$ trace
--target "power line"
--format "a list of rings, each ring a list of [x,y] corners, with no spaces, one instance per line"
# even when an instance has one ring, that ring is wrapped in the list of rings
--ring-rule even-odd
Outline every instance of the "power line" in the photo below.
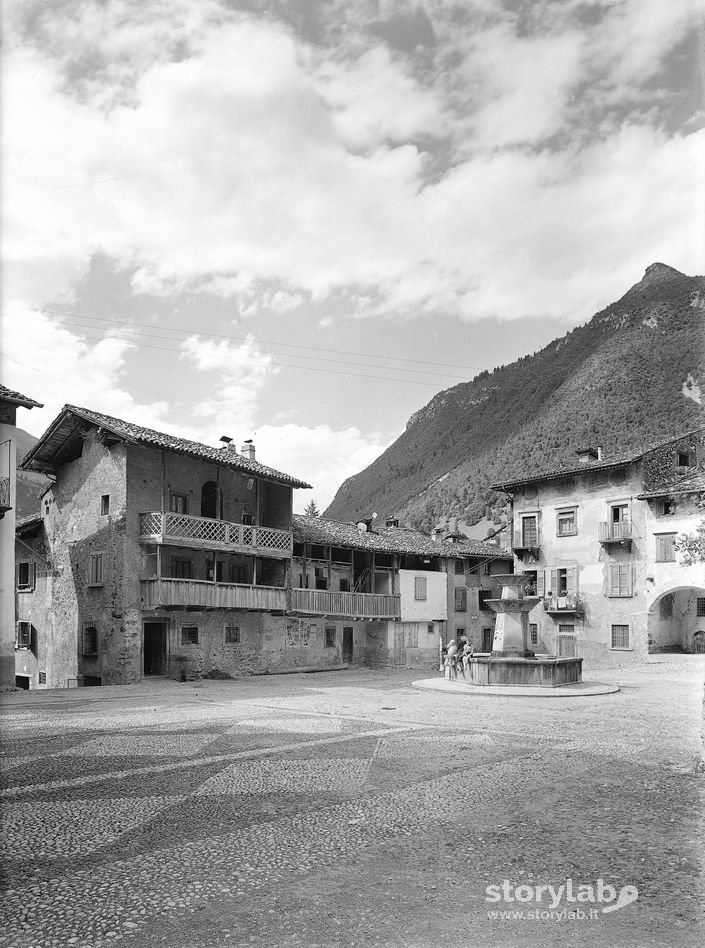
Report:
[[[330,353],[365,357],[396,362],[407,362],[416,365],[426,365],[482,371],[486,368],[481,366],[413,359],[388,355],[377,355],[373,353],[331,348],[326,348],[268,340],[258,339],[258,344],[295,349],[302,349],[315,352]],[[46,313],[70,320],[80,320],[113,324],[124,328],[125,321],[110,317],[104,317],[87,314],[66,313],[49,309],[39,310],[25,310],[32,317]],[[186,336],[196,333],[209,337],[240,342],[246,341],[247,337],[230,334],[207,332],[199,328],[190,328],[180,329],[169,327],[163,327],[168,331]],[[129,321],[128,326],[138,326],[150,329],[154,328],[153,324],[136,321]],[[7,311],[12,312],[10,308],[3,306]]]

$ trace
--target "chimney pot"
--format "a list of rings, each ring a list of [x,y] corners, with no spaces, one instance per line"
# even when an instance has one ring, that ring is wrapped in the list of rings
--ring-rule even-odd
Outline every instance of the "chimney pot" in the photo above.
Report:
[[[256,460],[256,451],[254,443],[250,439],[242,445],[241,450],[241,455],[246,458],[252,461]]]

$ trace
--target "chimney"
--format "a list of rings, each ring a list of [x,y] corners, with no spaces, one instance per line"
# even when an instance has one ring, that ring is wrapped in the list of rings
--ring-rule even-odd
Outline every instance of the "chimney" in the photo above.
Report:
[[[599,460],[601,449],[596,449],[592,447],[588,447],[575,450],[581,464],[587,464]]]
[[[255,461],[256,457],[256,451],[255,446],[251,439],[247,439],[244,443],[241,448],[241,455],[251,461]]]
[[[393,517],[389,517],[386,519],[385,526],[388,528],[395,528],[399,526],[399,520]]]
[[[603,447],[598,445],[597,450],[597,460],[602,462],[603,458]]]

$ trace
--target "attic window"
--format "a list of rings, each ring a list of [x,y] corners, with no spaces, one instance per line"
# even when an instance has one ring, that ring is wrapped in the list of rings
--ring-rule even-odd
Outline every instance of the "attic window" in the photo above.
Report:
[[[687,468],[694,466],[695,460],[694,456],[690,453],[686,451],[677,451],[677,466],[680,468]]]

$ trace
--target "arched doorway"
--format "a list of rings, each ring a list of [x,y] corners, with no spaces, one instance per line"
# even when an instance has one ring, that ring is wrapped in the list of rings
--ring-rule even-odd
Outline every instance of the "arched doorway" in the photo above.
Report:
[[[213,519],[220,519],[220,494],[218,486],[215,481],[208,481],[203,484],[201,494],[201,507],[200,516]]]
[[[650,654],[669,652],[705,653],[705,588],[697,587],[675,587],[661,592],[650,606],[647,618],[648,644]]]

